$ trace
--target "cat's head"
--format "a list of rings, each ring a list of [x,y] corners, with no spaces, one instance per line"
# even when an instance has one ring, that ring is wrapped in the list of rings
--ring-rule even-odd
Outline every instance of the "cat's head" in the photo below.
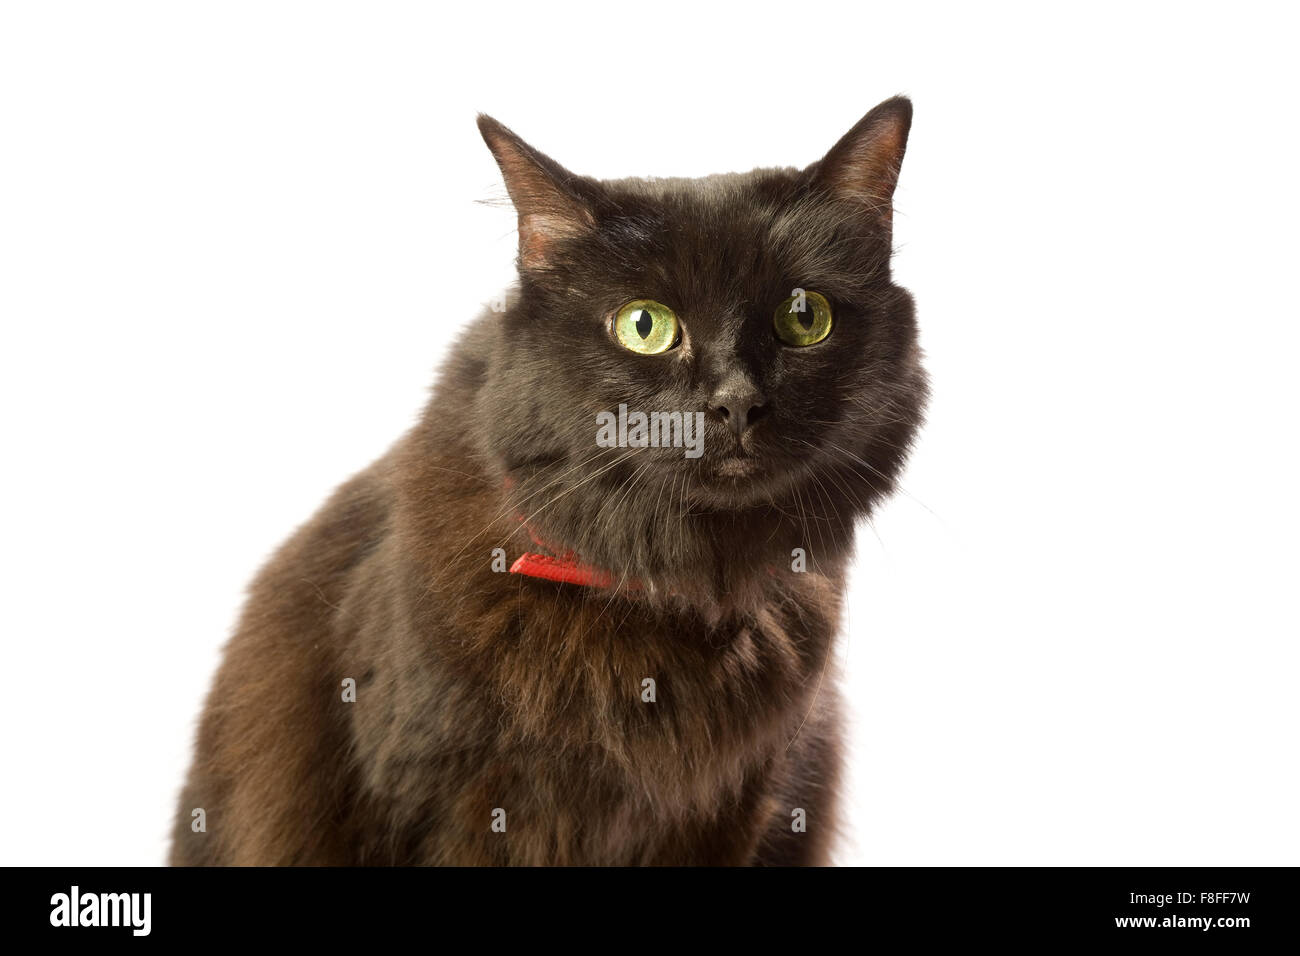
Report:
[[[870,110],[824,157],[805,169],[771,169],[701,178],[600,181],[571,173],[488,116],[479,117],[480,130],[495,157],[518,215],[520,284],[495,323],[488,382],[478,398],[488,445],[519,492],[520,509],[549,533],[593,560],[642,573],[698,559],[703,546],[668,532],[708,517],[742,525],[755,535],[791,515],[807,537],[842,532],[892,485],[921,414],[925,393],[910,295],[890,281],[892,201],[911,121],[911,102],[895,97]],[[811,528],[812,514],[835,527]]]

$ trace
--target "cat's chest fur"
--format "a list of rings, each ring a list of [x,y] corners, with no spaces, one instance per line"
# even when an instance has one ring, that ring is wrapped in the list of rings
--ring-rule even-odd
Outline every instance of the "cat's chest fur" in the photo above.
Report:
[[[817,573],[773,575],[759,601],[713,619],[685,605],[661,605],[605,590],[540,581],[493,570],[487,540],[469,562],[453,546],[487,510],[464,485],[460,506],[426,514],[424,534],[396,536],[423,543],[394,556],[383,545],[361,562],[339,608],[366,705],[349,711],[350,747],[357,757],[365,829],[385,838],[357,836],[376,861],[518,863],[748,862],[765,828],[789,814],[799,795],[787,792],[805,732],[814,745],[829,723],[835,700],[829,657],[839,606],[839,583]]]

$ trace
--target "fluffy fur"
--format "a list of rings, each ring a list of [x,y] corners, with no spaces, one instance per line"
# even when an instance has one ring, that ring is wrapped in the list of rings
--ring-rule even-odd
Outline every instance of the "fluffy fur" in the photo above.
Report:
[[[482,314],[444,368],[421,422],[382,459],[342,487],[260,572],[207,702],[173,837],[173,864],[816,864],[828,861],[840,752],[836,679],[829,666],[855,524],[890,491],[920,419],[926,392],[910,296],[890,281],[890,204],[911,121],[911,104],[897,98],[879,105],[814,166],[694,179],[598,181],[573,175],[486,116],[479,127],[498,161],[520,218],[520,281],[503,312]],[[691,460],[674,448],[597,448],[596,413],[618,407],[706,412],[705,455]],[[614,588],[549,583],[493,569],[493,548],[514,557],[531,547],[522,516],[534,533],[613,573]],[[684,328],[679,347],[651,357],[621,349],[608,332],[611,313],[636,297],[671,305]],[[804,349],[785,346],[772,333],[772,311],[795,287],[819,291],[834,305],[835,325],[827,340]],[[742,399],[752,422],[738,437],[724,410]],[[341,681],[357,680],[356,702],[342,701]],[[206,833],[191,829],[193,808],[206,810]],[[655,702],[642,701],[643,678],[657,682]],[[807,571],[792,569],[793,549],[807,551]],[[795,809],[806,812],[806,833],[791,827]],[[505,810],[505,832],[492,828],[496,809]]]

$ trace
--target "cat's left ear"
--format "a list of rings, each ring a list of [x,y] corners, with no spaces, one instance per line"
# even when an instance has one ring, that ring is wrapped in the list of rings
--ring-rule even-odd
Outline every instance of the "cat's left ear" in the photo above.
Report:
[[[579,236],[595,227],[595,220],[589,204],[591,183],[571,173],[558,163],[535,149],[502,124],[486,114],[479,114],[478,127],[501,170],[507,190],[518,214],[519,248],[520,266],[529,269],[546,268],[555,243]]]
[[[912,105],[909,99],[900,96],[886,100],[867,113],[821,160],[805,171],[814,184],[840,198],[866,203],[882,215],[887,225],[892,217],[892,200],[906,147],[912,119]]]

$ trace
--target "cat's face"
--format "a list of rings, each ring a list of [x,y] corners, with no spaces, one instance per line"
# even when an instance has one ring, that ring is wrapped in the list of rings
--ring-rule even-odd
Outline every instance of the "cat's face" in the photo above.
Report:
[[[892,99],[873,111],[820,162],[806,170],[767,170],[693,180],[596,181],[574,176],[486,117],[479,124],[503,171],[520,219],[520,289],[504,314],[494,368],[489,426],[508,470],[541,470],[582,500],[622,492],[630,502],[659,496],[707,509],[744,509],[805,493],[859,512],[888,487],[917,421],[924,397],[911,298],[890,282],[891,198],[910,123],[910,103]],[[647,416],[647,439],[669,447],[642,447],[635,413]]]

